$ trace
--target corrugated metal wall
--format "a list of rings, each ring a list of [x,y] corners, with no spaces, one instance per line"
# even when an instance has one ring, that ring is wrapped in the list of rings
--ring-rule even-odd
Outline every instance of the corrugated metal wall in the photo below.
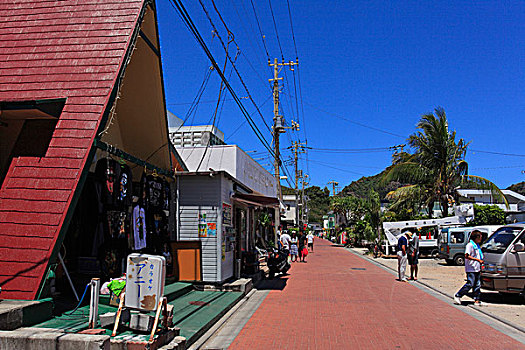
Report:
[[[220,175],[212,177],[208,176],[181,176],[179,184],[180,226],[180,233],[179,240],[184,241],[196,241],[200,240],[202,243],[202,253],[203,281],[210,282],[220,281],[220,273],[218,263],[220,256],[218,256],[219,245],[218,238],[220,234],[220,226],[218,221],[220,212],[219,206],[221,202],[221,184]],[[199,238],[198,232],[199,214],[206,213],[207,222],[213,222],[217,223],[217,236],[213,237]]]

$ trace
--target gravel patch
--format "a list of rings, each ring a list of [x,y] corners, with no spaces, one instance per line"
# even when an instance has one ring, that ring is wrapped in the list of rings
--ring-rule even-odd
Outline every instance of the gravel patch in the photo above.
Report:
[[[419,265],[418,280],[452,297],[462,286],[466,282],[466,277],[463,266],[457,266],[447,265],[444,260],[438,260],[430,258],[419,258]],[[525,329],[525,298],[517,296],[512,296],[503,295],[497,292],[482,289],[482,294],[481,299],[483,303],[482,311],[514,324]],[[397,271],[397,258],[370,258],[373,260]],[[462,300],[464,304],[473,303],[473,300],[466,295]],[[368,251],[367,249],[353,248],[352,250],[357,253],[362,254]],[[407,266],[407,276],[410,277],[410,268]],[[416,283],[411,281],[408,283]]]

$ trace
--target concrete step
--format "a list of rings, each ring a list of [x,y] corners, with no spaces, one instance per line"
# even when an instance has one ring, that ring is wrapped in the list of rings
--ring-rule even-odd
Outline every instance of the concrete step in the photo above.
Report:
[[[35,301],[19,300],[0,300],[0,330],[12,330],[21,327],[26,327],[34,325],[52,317],[53,304],[51,298],[44,299]]]
[[[169,303],[174,306],[173,313],[173,321],[175,325],[181,329],[180,335],[186,338],[186,344],[190,345],[203,334],[234,305],[244,296],[241,292],[202,291],[193,291],[184,295]]]
[[[242,278],[230,283],[226,283],[222,286],[222,290],[225,291],[241,292],[244,296],[245,295],[250,292],[253,287],[253,282],[251,278]]]
[[[91,335],[66,333],[52,329],[30,328],[20,328],[13,331],[0,331],[0,349],[18,349],[61,350],[110,350],[110,337],[107,335]]]

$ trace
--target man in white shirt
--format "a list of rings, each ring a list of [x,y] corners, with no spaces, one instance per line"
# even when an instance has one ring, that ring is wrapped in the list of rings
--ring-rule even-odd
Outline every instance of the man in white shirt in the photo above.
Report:
[[[476,305],[481,307],[480,294],[481,285],[480,278],[481,265],[483,262],[483,254],[480,247],[482,240],[482,233],[475,229],[470,236],[470,242],[466,245],[465,252],[465,270],[467,277],[467,283],[454,295],[454,303],[460,305],[461,303],[461,298],[465,295],[467,295],[470,290],[473,289],[473,293],[472,295]]]
[[[314,236],[311,231],[310,231],[308,235],[306,236],[307,240],[308,250],[313,253],[313,250]]]
[[[283,231],[283,233],[280,238],[280,241],[282,245],[284,250],[289,251],[290,249],[291,236],[286,232],[288,231]]]

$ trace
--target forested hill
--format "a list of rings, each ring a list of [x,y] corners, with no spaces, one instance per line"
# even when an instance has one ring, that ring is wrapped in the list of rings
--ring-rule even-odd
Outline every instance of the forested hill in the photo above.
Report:
[[[525,180],[524,182],[520,182],[512,185],[507,188],[509,190],[511,190],[520,194],[525,195]]]
[[[385,198],[386,194],[402,186],[402,184],[396,181],[392,181],[386,184],[381,181],[382,177],[388,169],[387,168],[380,173],[372,176],[363,177],[356,181],[351,182],[351,183],[343,188],[339,195],[342,196],[354,196],[362,198],[366,198],[372,189],[378,193],[381,200]]]

